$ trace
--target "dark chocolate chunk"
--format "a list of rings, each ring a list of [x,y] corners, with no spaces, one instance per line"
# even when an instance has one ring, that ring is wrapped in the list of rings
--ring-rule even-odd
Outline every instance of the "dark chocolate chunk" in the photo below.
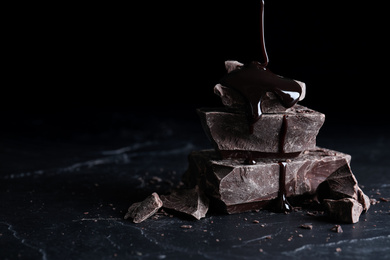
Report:
[[[268,92],[274,93],[278,98],[284,107],[289,108],[295,105],[298,101],[302,92],[302,88],[296,81],[279,76],[274,74],[259,63],[257,62],[252,62],[239,67],[232,71],[220,80],[221,85],[235,89],[244,97],[248,105],[249,122],[253,125],[258,120],[259,120],[263,112],[261,109],[261,104],[263,96]]]
[[[347,223],[357,223],[362,212],[363,212],[363,208],[361,204],[357,201],[355,199],[349,198],[346,198],[337,200],[326,199],[324,200],[324,204],[330,217],[335,220]]]
[[[176,211],[190,215],[194,217],[199,220],[205,216],[208,210],[209,206],[209,201],[202,191],[197,186],[191,189],[187,189],[175,190],[169,195],[164,196],[163,194],[161,197],[165,208],[172,209]]]
[[[237,156],[247,157],[248,152],[252,152],[254,157],[262,157],[266,154],[273,153],[275,158],[279,156],[275,154],[287,155],[285,154],[299,153],[305,150],[315,149],[316,145],[316,137],[325,119],[324,115],[313,110],[297,105],[289,113],[265,114],[254,125],[254,130],[252,135],[247,123],[245,114],[235,113],[230,112],[225,109],[199,109],[198,113],[201,119],[202,126],[213,145],[220,151],[225,158]],[[280,147],[282,127],[286,118],[287,126],[282,147]]]
[[[255,165],[244,165],[241,160],[231,159],[218,160],[218,156],[215,151],[208,150],[206,151],[192,152],[189,157],[189,167],[182,179],[189,187],[197,185],[210,197],[214,198],[228,213],[236,213],[264,208],[272,200],[278,197],[279,189],[280,166],[278,159],[266,158],[258,158]],[[350,156],[345,154],[325,149],[320,148],[306,152],[297,157],[286,162],[286,168],[285,183],[286,197],[307,194],[314,194],[319,184],[325,180],[328,176],[350,160]]]
[[[325,181],[318,186],[317,192],[317,196],[320,201],[327,199],[331,199],[336,200],[346,198],[352,198],[356,200],[358,199],[358,188],[357,181],[355,177],[352,172],[348,163],[347,163],[341,167],[334,172],[328,177],[327,177]]]
[[[358,222],[361,213],[367,211],[370,206],[370,201],[358,185],[357,181],[350,168],[348,163],[338,169],[328,177],[318,187],[316,193],[319,201],[323,201],[331,217],[337,220],[349,223],[354,223]]]
[[[223,104],[228,108],[245,113],[246,111],[246,104],[245,100],[241,94],[236,90],[220,85],[222,84],[217,84],[214,88],[214,93],[220,97]],[[269,113],[279,113],[288,111],[292,110],[289,108],[285,108],[280,102],[277,98],[276,95],[271,92],[266,92],[263,97],[261,104],[261,109],[264,114]]]
[[[340,225],[335,225],[335,226],[331,228],[331,231],[338,233],[342,233],[343,231],[343,230]]]
[[[148,197],[144,200],[145,201],[135,203],[130,206],[124,218],[125,219],[132,218],[134,223],[139,223],[145,220],[156,213],[162,206],[163,204],[159,197],[157,193],[153,193]]]

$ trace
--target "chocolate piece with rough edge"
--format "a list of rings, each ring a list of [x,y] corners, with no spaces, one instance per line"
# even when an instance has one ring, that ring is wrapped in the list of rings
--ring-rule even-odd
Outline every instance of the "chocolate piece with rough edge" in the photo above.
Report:
[[[350,198],[345,198],[343,199],[336,200],[326,199],[324,201],[324,205],[325,205],[329,215],[329,217],[337,221],[339,221],[347,223],[357,223],[359,220],[360,216],[363,211],[363,207],[359,202],[354,199]]]
[[[142,222],[148,218],[153,215],[162,207],[163,203],[159,197],[157,193],[154,192],[144,200],[145,201],[135,203],[130,206],[124,218],[125,219],[132,218],[134,223],[138,223]]]
[[[279,179],[280,167],[277,159],[269,158],[261,158],[257,159],[257,164],[253,165],[244,165],[242,160],[234,159],[220,159],[215,151],[209,150],[192,152],[189,156],[189,166],[183,177],[185,184],[190,187],[197,185],[210,197],[218,201],[227,213],[237,213],[251,210],[264,208],[270,201],[278,197],[279,187]],[[349,155],[326,149],[318,148],[315,150],[307,151],[299,156],[290,160],[286,160],[286,177],[285,181],[287,197],[308,194],[314,194],[319,184],[325,180],[329,175],[345,164],[350,162],[350,157]]]
[[[351,198],[356,200],[362,205],[364,213],[370,208],[370,200],[368,196],[363,193],[362,189],[358,185],[357,179],[352,172],[349,164],[345,164],[333,173],[322,183],[318,187],[316,192],[318,200],[322,201],[325,199],[329,199],[336,200],[346,198]]]
[[[281,130],[285,116],[288,123],[283,145],[283,153],[287,154],[296,153],[311,149],[315,149],[316,145],[316,137],[325,120],[324,114],[315,111],[302,106],[297,105],[289,112],[270,114],[263,114],[261,118],[254,124],[254,130],[251,134],[247,121],[246,115],[241,113],[234,113],[229,111],[224,108],[216,109],[198,109],[198,113],[200,117],[203,128],[211,142],[217,150],[225,152],[221,154],[226,158],[230,158],[229,154],[242,154],[243,158],[249,152],[253,152],[256,158],[256,153],[260,153],[257,157],[263,157],[265,153],[280,154]]]
[[[331,199],[336,200],[346,198],[352,198],[356,200],[358,199],[358,186],[357,181],[350,168],[349,164],[346,164],[342,166],[326,178],[326,180],[318,186],[317,191],[317,196],[320,201],[327,199]]]
[[[247,104],[247,112],[250,125],[250,130],[263,113],[261,109],[261,104],[263,96],[268,92],[274,93],[278,98],[280,102],[284,107],[289,108],[295,105],[298,101],[302,93],[302,88],[300,84],[293,80],[282,77],[274,74],[260,63],[254,61],[244,65],[232,71],[223,77],[219,82],[221,85],[235,89],[245,98]]]
[[[169,195],[162,195],[161,198],[163,202],[164,208],[172,209],[176,211],[190,215],[194,217],[199,220],[205,216],[208,210],[209,206],[209,200],[199,188],[198,186],[193,187],[195,188],[189,189],[175,190]]]
[[[225,106],[233,111],[235,110],[242,113],[245,113],[247,104],[241,94],[235,90],[231,88],[225,87],[219,84],[214,87],[214,93],[220,97],[223,104]],[[287,111],[291,111],[291,108],[285,108],[280,102],[277,98],[275,94],[271,92],[266,92],[263,97],[261,104],[261,110],[265,113],[279,113]]]
[[[220,97],[223,104],[227,107],[231,109],[235,109],[245,113],[247,112],[248,105],[247,101],[241,93],[233,88],[227,87],[220,84],[216,84],[214,88],[214,93]],[[284,107],[281,103],[279,99],[274,93],[270,91],[271,92],[265,92],[260,103],[260,106],[262,113],[276,113],[280,112],[289,111],[289,108]],[[242,67],[245,65],[236,61],[225,61],[225,66],[228,73],[229,73]],[[305,83],[295,80],[294,81],[300,86],[301,90],[301,94],[298,101],[304,100],[306,93],[306,87]]]
[[[359,204],[362,204],[363,208],[363,212],[367,212],[370,207],[371,203],[370,202],[370,198],[365,194],[364,193],[360,187],[358,187],[357,195]]]

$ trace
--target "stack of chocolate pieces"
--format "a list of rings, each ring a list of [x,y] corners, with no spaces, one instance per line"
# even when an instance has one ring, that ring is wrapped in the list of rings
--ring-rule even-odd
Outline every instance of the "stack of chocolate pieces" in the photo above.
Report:
[[[245,65],[235,61],[227,61],[225,65],[228,73],[214,88],[215,93],[221,97],[224,108],[205,108],[197,110],[204,129],[215,149],[211,150],[193,151],[189,156],[189,167],[182,177],[185,186],[160,197],[156,192],[143,201],[132,205],[124,218],[132,218],[135,223],[142,222],[162,208],[191,216],[197,219],[205,217],[210,207],[230,214],[262,209],[269,209],[280,212],[292,211],[295,206],[308,205],[306,201],[312,201],[317,209],[322,207],[335,220],[348,223],[358,223],[361,213],[367,211],[370,205],[370,201],[360,188],[350,168],[351,155],[316,146],[316,137],[325,120],[325,115],[297,104],[301,100],[305,97],[306,87],[304,83],[275,75],[258,62],[254,62]]]
[[[263,63],[255,62],[245,64],[235,61],[225,61],[227,73],[214,88],[214,92],[221,97],[224,108],[198,109],[203,127],[215,149],[192,152],[189,156],[189,166],[182,179],[188,189],[176,191],[160,198],[155,194],[141,203],[136,203],[131,206],[126,217],[132,217],[134,222],[139,222],[154,214],[161,207],[187,214],[199,219],[205,216],[210,207],[218,208],[230,214],[266,208],[281,212],[291,211],[295,205],[305,203],[306,198],[310,198],[328,211],[329,216],[339,221],[354,223],[358,221],[361,213],[368,210],[370,203],[369,199],[358,186],[357,181],[350,168],[351,156],[343,153],[322,148],[316,147],[316,137],[325,120],[324,114],[296,104],[305,98],[306,88],[304,83],[274,74],[267,68],[268,58],[264,41],[264,1],[260,1],[260,38]],[[294,202],[290,205],[289,200]]]
[[[339,220],[354,223],[358,221],[360,214],[369,208],[369,199],[360,189],[350,169],[350,155],[316,146],[316,137],[325,120],[325,115],[295,103],[305,98],[306,89],[304,83],[288,79],[272,74],[259,64],[254,62],[248,65],[229,60],[225,64],[228,74],[214,87],[214,92],[221,97],[224,108],[204,108],[198,110],[204,130],[215,149],[192,152],[189,156],[189,166],[183,177],[183,181],[189,188],[196,187],[210,199],[212,205],[230,214],[266,208],[281,212],[291,211],[293,207],[288,200],[299,201],[306,197],[317,198],[329,211],[329,215]],[[274,81],[279,87],[273,86]],[[277,82],[283,80],[282,84]]]

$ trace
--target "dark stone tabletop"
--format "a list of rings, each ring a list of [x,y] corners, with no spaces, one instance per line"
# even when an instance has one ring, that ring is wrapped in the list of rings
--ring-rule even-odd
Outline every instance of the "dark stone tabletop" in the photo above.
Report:
[[[194,111],[173,110],[168,113],[158,112],[131,112],[67,114],[27,118],[23,121],[2,129],[0,151],[0,259],[240,259],[258,259],[262,257],[273,259],[339,258],[348,259],[384,259],[390,256],[390,159],[390,130],[388,126],[378,124],[338,122],[325,123],[317,139],[317,145],[352,154],[352,169],[365,193],[378,202],[355,224],[345,224],[335,222],[305,209],[287,214],[282,214],[264,211],[230,215],[211,213],[199,221],[168,214],[159,214],[139,224],[123,218],[128,208],[132,203],[142,200],[153,192],[163,194],[179,184],[181,176],[187,167],[187,155],[193,150],[211,148]],[[343,232],[337,233],[330,230],[337,224],[341,224]],[[301,229],[302,224],[312,224],[312,229]],[[192,228],[182,228],[188,224]]]

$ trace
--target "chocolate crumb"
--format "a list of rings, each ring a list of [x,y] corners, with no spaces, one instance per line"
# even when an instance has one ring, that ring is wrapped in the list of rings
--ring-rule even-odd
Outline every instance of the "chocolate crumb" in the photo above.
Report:
[[[253,223],[258,224],[260,222],[257,220],[253,220]]]
[[[380,202],[378,201],[377,200],[372,198],[371,200],[370,198],[370,204],[372,205],[374,205]]]
[[[340,225],[335,225],[335,226],[331,228],[331,231],[338,233],[342,233],[343,231]]]
[[[309,224],[303,224],[299,226],[300,228],[305,229],[309,229],[309,230],[313,229],[313,225]]]
[[[389,202],[390,200],[390,198],[384,198],[383,197],[379,198],[380,201],[385,202]]]
[[[312,212],[308,211],[306,214],[310,216],[317,216],[318,211],[317,213],[317,211]]]
[[[134,223],[139,223],[154,215],[162,206],[162,202],[159,197],[157,193],[153,192],[149,197],[147,197],[144,201],[135,203],[130,206],[124,218],[126,219],[128,218],[132,218]],[[111,208],[114,205],[110,204]]]
[[[181,228],[186,229],[190,229],[193,227],[190,225],[182,225]]]

